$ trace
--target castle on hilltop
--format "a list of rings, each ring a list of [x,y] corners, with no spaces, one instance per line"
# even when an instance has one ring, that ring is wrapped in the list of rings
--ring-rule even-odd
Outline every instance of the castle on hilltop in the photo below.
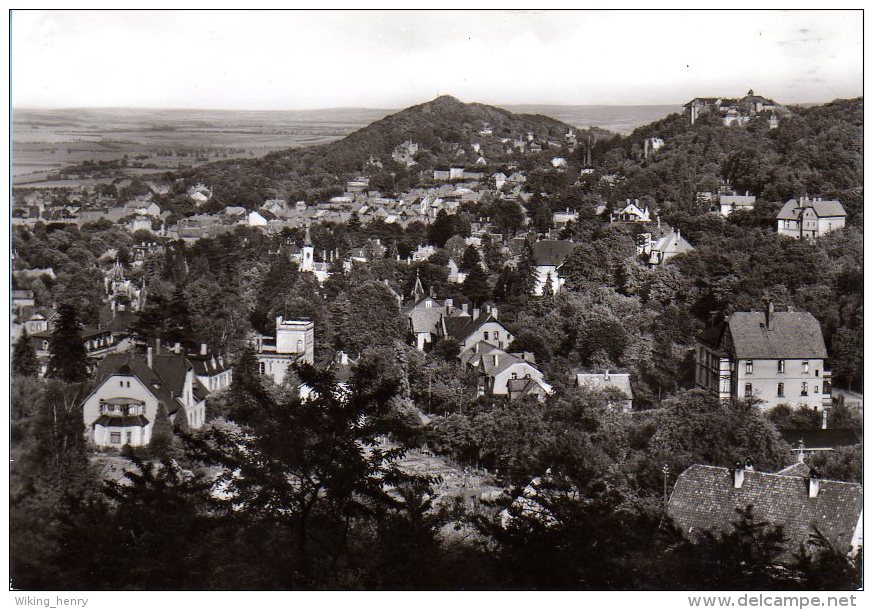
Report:
[[[780,116],[786,116],[791,113],[785,106],[781,105],[770,99],[756,94],[750,89],[746,96],[738,99],[728,98],[694,98],[683,106],[692,126],[702,114],[714,112],[720,114],[724,126],[740,126],[744,125],[757,116],[765,116],[771,129],[777,128]]]

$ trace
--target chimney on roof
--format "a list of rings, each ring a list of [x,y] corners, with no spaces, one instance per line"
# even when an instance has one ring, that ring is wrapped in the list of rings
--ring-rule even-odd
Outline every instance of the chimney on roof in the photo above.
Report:
[[[453,299],[451,298],[446,298],[445,300],[445,304],[447,313],[449,313],[453,306]]]
[[[755,471],[755,468],[753,462],[751,458],[747,458],[744,465],[744,468],[746,471],[753,472]]]
[[[205,343],[201,343],[200,346],[200,355],[204,355],[203,356],[207,355],[207,344]]]
[[[765,312],[765,316],[766,326],[768,331],[774,331],[774,318],[775,308],[774,304],[771,300],[767,300],[767,307]]]
[[[462,311],[465,314],[469,313],[468,312],[468,304],[466,303],[464,303],[461,305]]]
[[[496,351],[492,354],[493,360],[493,366],[496,367],[498,366],[499,355]]]
[[[604,375],[604,380],[608,381],[610,379],[609,375],[609,371],[610,370],[606,369]]]
[[[472,311],[472,320],[475,320],[479,318],[480,312],[479,308],[473,308]]]
[[[820,476],[816,469],[812,468],[811,467],[808,482],[808,490],[809,498],[817,498],[819,493],[820,487]]]
[[[740,462],[737,462],[733,471],[733,487],[736,489],[740,489],[744,483],[745,470],[743,466]]]
[[[176,355],[181,353],[181,345],[178,341],[174,343],[173,351]]]
[[[147,349],[146,358],[147,356],[147,365],[149,369],[153,369],[153,349],[150,345]]]
[[[478,353],[479,351],[479,344],[478,342],[474,344],[473,351],[474,353]]]
[[[498,309],[496,306],[492,306],[491,311],[491,315],[494,320],[498,320]]]

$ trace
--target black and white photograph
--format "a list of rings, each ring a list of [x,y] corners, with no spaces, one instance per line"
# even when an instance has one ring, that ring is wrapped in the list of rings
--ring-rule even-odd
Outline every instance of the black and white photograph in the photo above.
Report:
[[[154,608],[154,604],[294,608],[297,592],[440,592],[403,598],[405,605],[646,607],[658,598],[671,607],[855,607],[863,597],[864,12],[860,9],[574,10],[352,10],[33,10],[9,9],[9,352],[8,607]],[[560,602],[525,596],[530,592],[572,592]],[[139,597],[150,592],[201,592],[205,597]],[[233,592],[273,592],[267,599],[234,597]]]

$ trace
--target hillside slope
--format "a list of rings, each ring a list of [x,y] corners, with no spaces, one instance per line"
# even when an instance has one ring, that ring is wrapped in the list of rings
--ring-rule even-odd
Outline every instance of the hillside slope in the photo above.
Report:
[[[749,191],[765,201],[780,202],[799,195],[834,197],[844,202],[851,218],[860,211],[863,182],[863,98],[855,98],[807,108],[793,107],[791,116],[782,119],[777,129],[770,129],[764,119],[755,119],[745,127],[724,127],[718,116],[704,115],[693,126],[682,114],[674,114],[654,123],[637,129],[627,137],[599,142],[594,155],[603,172],[618,172],[627,179],[616,189],[616,198],[648,195],[659,201],[672,201],[681,204],[692,204],[695,192],[703,190],[715,191],[724,178],[739,192]],[[665,139],[665,146],[647,158],[643,154],[645,138],[658,137]]]
[[[372,156],[383,164],[384,170],[404,174],[408,169],[392,160],[392,152],[407,140],[419,145],[414,171],[426,170],[440,163],[471,164],[482,154],[489,161],[496,160],[505,154],[506,144],[500,141],[506,138],[524,138],[531,132],[537,140],[561,142],[569,130],[580,131],[561,121],[542,115],[520,114],[480,103],[464,103],[450,96],[441,96],[429,102],[410,107],[373,123],[338,141],[323,145],[275,152],[258,159],[225,161],[209,164],[188,172],[185,176],[189,181],[200,181],[212,185],[219,199],[243,205],[258,205],[271,195],[291,196],[296,192],[314,199],[331,194],[344,179],[362,171]],[[593,135],[601,138],[612,134],[595,128]],[[471,149],[474,143],[480,145],[480,154]],[[481,133],[486,126],[492,131],[489,135]]]

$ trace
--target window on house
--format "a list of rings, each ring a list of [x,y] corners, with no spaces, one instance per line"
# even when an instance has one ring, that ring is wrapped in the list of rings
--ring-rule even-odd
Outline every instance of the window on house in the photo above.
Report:
[[[753,372],[753,361],[746,361],[746,374],[752,374]]]
[[[804,373],[808,373],[809,371],[809,363],[808,361],[804,361],[803,363],[802,361],[803,371]]]
[[[130,445],[132,441],[132,432],[130,431],[126,431],[125,436],[125,444],[126,444]]]
[[[259,368],[260,374],[265,374],[265,364],[264,362],[260,362],[259,364]]]
[[[483,333],[484,339],[485,340],[487,341],[489,338],[489,333],[488,331],[484,331]]]
[[[119,387],[124,387],[124,382],[123,380],[119,380]]]
[[[823,393],[826,394],[830,394],[831,392],[831,386],[830,382],[824,380],[823,385]]]
[[[777,388],[777,396],[780,397],[784,397],[784,383],[778,383]]]
[[[808,394],[808,384],[807,382],[803,382],[801,388],[801,396],[807,396]]]
[[[499,331],[495,331],[493,332],[494,340],[498,340],[499,338]]]
[[[815,369],[815,376],[818,377],[819,377],[819,369]]]
[[[814,393],[817,394],[819,393],[819,387],[820,386],[816,385],[814,387]]]
[[[121,432],[110,432],[110,443],[116,444],[120,444],[121,442]]]
[[[785,362],[783,359],[779,359],[781,360],[778,360],[778,373],[785,373]]]
[[[745,396],[748,397],[752,397],[752,393],[753,389],[751,383],[746,383],[745,386]]]
[[[517,373],[512,373],[511,375],[512,379],[517,379]]]

